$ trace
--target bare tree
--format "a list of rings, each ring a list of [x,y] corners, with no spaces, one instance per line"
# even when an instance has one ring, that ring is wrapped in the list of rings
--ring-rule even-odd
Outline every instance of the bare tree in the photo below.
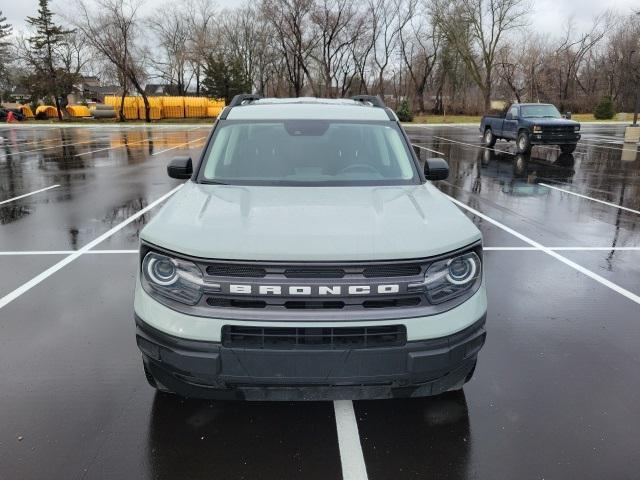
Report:
[[[565,24],[564,33],[559,45],[555,49],[548,64],[551,71],[550,77],[556,79],[555,85],[558,93],[557,100],[561,110],[566,108],[572,88],[577,84],[577,75],[585,59],[589,53],[606,35],[610,18],[610,14],[607,12],[594,18],[591,28],[585,32],[576,32],[573,21],[569,19]]]
[[[322,83],[318,88],[318,93],[325,96],[334,97],[345,90],[345,85],[350,84],[355,72],[349,58],[349,48],[355,42],[362,30],[362,19],[358,14],[354,0],[319,0],[311,15],[311,20],[316,29],[316,35],[320,38],[317,50],[312,56],[317,62]]]
[[[217,43],[216,36],[217,31],[215,22],[217,11],[214,4],[209,0],[184,0],[184,9],[186,16],[189,36],[186,45],[186,49],[196,83],[196,95],[200,95],[201,91],[201,82],[206,60],[210,54],[215,48]]]
[[[85,41],[89,43],[96,51],[100,55],[114,65],[122,82],[122,98],[126,95],[128,83],[142,96],[145,108],[145,120],[150,123],[150,110],[148,98],[143,86],[146,75],[147,50],[136,44],[139,23],[138,12],[143,0],[78,0],[78,16],[71,20],[78,30],[84,34]],[[118,116],[123,120],[123,103]]]
[[[313,0],[263,0],[262,7],[263,14],[270,20],[274,28],[276,40],[285,65],[291,92],[294,96],[300,96],[303,91],[305,77],[307,78],[314,93],[316,92],[309,67],[309,60],[312,52],[319,40],[314,38],[310,27],[310,16],[313,6]]]
[[[177,95],[185,95],[194,73],[191,69],[190,54],[189,50],[185,47],[190,37],[190,30],[189,19],[186,13],[186,8],[174,8],[166,3],[163,8],[158,9],[146,22],[155,36],[160,51],[154,55],[154,66],[160,73],[160,77],[168,84],[175,87]]]
[[[401,29],[399,33],[400,52],[413,86],[414,99],[419,112],[425,112],[424,96],[428,81],[436,65],[436,60],[438,56],[441,40],[441,35],[436,24],[431,18],[429,8],[424,8],[417,11],[409,21],[406,29]]]
[[[415,0],[368,0],[368,9],[367,13],[371,19],[372,58],[377,73],[376,90],[379,95],[384,96],[385,90],[384,84],[385,72],[393,56],[400,31],[402,30],[412,17],[415,9]]]
[[[528,8],[528,0],[434,0],[433,11],[434,17],[448,41],[458,52],[472,78],[481,91],[483,96],[485,112],[490,109],[491,98],[497,54],[508,32],[521,27],[525,25]]]

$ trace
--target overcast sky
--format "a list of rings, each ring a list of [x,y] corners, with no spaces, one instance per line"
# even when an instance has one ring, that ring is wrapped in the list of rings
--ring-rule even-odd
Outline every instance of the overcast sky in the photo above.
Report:
[[[540,31],[544,33],[553,35],[569,17],[573,17],[575,24],[578,29],[587,27],[593,17],[607,8],[611,8],[623,13],[627,13],[633,10],[640,10],[640,0],[532,0],[534,6],[531,17],[532,25]],[[27,15],[35,15],[37,8],[38,0],[1,0],[0,9],[15,29],[24,29],[24,20]],[[56,13],[63,12],[64,7],[70,4],[70,0],[52,0],[53,9]],[[168,0],[145,0],[145,10],[153,10],[158,6],[166,4]],[[243,0],[219,0],[215,2],[219,7],[234,7],[241,4]]]

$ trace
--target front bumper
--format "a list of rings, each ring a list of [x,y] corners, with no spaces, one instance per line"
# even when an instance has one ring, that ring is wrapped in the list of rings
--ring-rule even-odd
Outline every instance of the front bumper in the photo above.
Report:
[[[401,346],[360,349],[292,349],[228,348],[217,342],[187,340],[164,333],[150,326],[136,315],[137,344],[141,350],[146,367],[162,388],[186,397],[237,400],[319,400],[384,398],[429,396],[460,388],[473,372],[478,353],[485,341],[485,315],[463,330],[448,336],[426,340],[410,341]]]
[[[547,134],[543,133],[541,134],[537,134],[531,133],[530,138],[531,144],[536,145],[544,144],[555,145],[573,144],[578,143],[581,137],[580,133],[572,134]]]

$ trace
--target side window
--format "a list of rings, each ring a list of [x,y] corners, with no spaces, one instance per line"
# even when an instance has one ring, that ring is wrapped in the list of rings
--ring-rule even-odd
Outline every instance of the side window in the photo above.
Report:
[[[518,107],[515,107],[515,106],[511,108],[509,112],[512,119],[517,119],[518,117]]]

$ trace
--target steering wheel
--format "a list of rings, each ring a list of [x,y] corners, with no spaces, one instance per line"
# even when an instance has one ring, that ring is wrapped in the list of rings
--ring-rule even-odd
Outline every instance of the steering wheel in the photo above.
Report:
[[[378,174],[380,173],[376,168],[368,164],[352,164],[340,170],[339,173],[346,173],[352,170],[367,170],[373,173]]]

